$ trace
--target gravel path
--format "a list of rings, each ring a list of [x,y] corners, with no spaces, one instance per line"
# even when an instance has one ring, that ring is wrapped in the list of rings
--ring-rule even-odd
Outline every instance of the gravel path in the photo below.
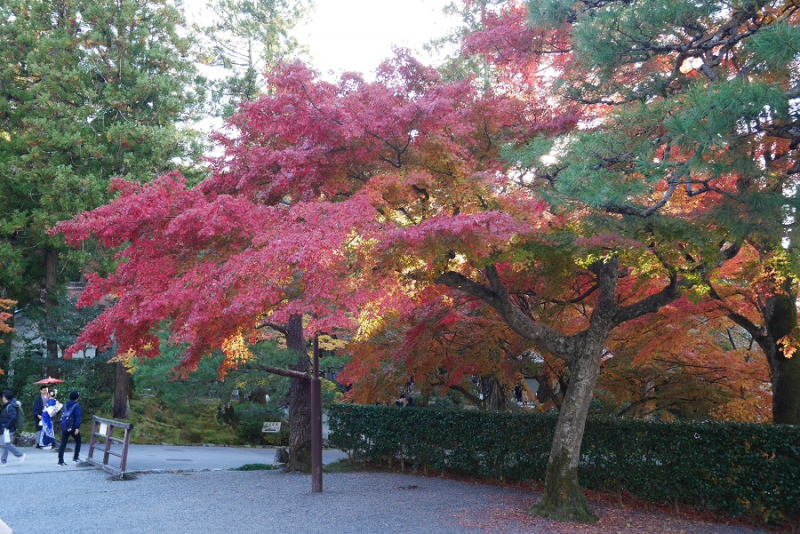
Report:
[[[285,474],[278,471],[237,472],[233,471],[206,471],[179,473],[141,474],[131,481],[112,481],[101,471],[87,468],[54,473],[28,473],[3,476],[0,517],[18,534],[134,533],[206,534],[221,533],[371,534],[375,533],[430,534],[563,534],[577,532],[609,534],[675,533],[692,534],[753,534],[759,531],[739,527],[693,523],[669,517],[594,506],[602,520],[596,525],[567,525],[528,517],[523,511],[537,500],[536,496],[527,492],[442,479],[387,473],[346,473],[324,474],[324,494],[311,494],[309,475]],[[51,510],[36,509],[37,496],[47,489],[60,492],[43,500]]]

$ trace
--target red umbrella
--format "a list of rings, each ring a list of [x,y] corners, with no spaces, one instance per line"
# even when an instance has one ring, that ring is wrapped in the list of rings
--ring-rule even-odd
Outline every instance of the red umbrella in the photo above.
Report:
[[[41,380],[37,382],[35,382],[35,384],[42,385],[47,385],[52,384],[63,383],[63,380],[58,379],[56,378],[48,377],[46,378]]]

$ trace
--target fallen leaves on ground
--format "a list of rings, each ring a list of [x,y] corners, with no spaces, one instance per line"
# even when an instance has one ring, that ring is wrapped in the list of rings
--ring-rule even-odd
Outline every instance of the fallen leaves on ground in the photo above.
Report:
[[[593,503],[592,507],[600,520],[593,524],[563,523],[528,515],[527,510],[538,501],[538,497],[520,495],[506,497],[493,508],[463,512],[457,519],[459,525],[466,528],[479,529],[492,534],[681,534],[739,534],[765,532],[739,526],[712,524],[679,518],[663,514],[638,511]]]

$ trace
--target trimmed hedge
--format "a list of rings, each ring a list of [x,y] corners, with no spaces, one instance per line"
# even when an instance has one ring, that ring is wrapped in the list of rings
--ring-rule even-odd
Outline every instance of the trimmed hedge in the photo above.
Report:
[[[723,423],[677,423],[589,417],[583,441],[580,480],[585,487],[612,492],[627,492],[657,503],[686,504],[736,516],[757,517],[773,525],[800,519],[800,426]],[[331,445],[345,451],[353,457],[381,463],[392,457],[400,457],[417,467],[468,476],[512,481],[544,479],[557,416],[515,412],[437,411],[432,409],[350,405],[338,404],[328,408]]]

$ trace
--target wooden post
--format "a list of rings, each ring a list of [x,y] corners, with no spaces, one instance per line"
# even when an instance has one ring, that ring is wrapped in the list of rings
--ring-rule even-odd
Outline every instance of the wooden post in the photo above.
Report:
[[[126,429],[124,434],[122,454],[120,461],[120,470],[123,476],[126,470],[127,458],[128,451],[130,439],[130,429]]]
[[[87,458],[87,462],[93,459],[94,448],[96,444],[96,439],[99,423],[96,418],[93,417],[92,425],[92,429],[90,441],[89,446],[89,452]]]
[[[322,418],[321,395],[321,381],[319,377],[319,357],[318,336],[315,335],[313,343],[313,377],[311,383],[311,440],[312,492],[320,493],[323,491],[322,476]]]

